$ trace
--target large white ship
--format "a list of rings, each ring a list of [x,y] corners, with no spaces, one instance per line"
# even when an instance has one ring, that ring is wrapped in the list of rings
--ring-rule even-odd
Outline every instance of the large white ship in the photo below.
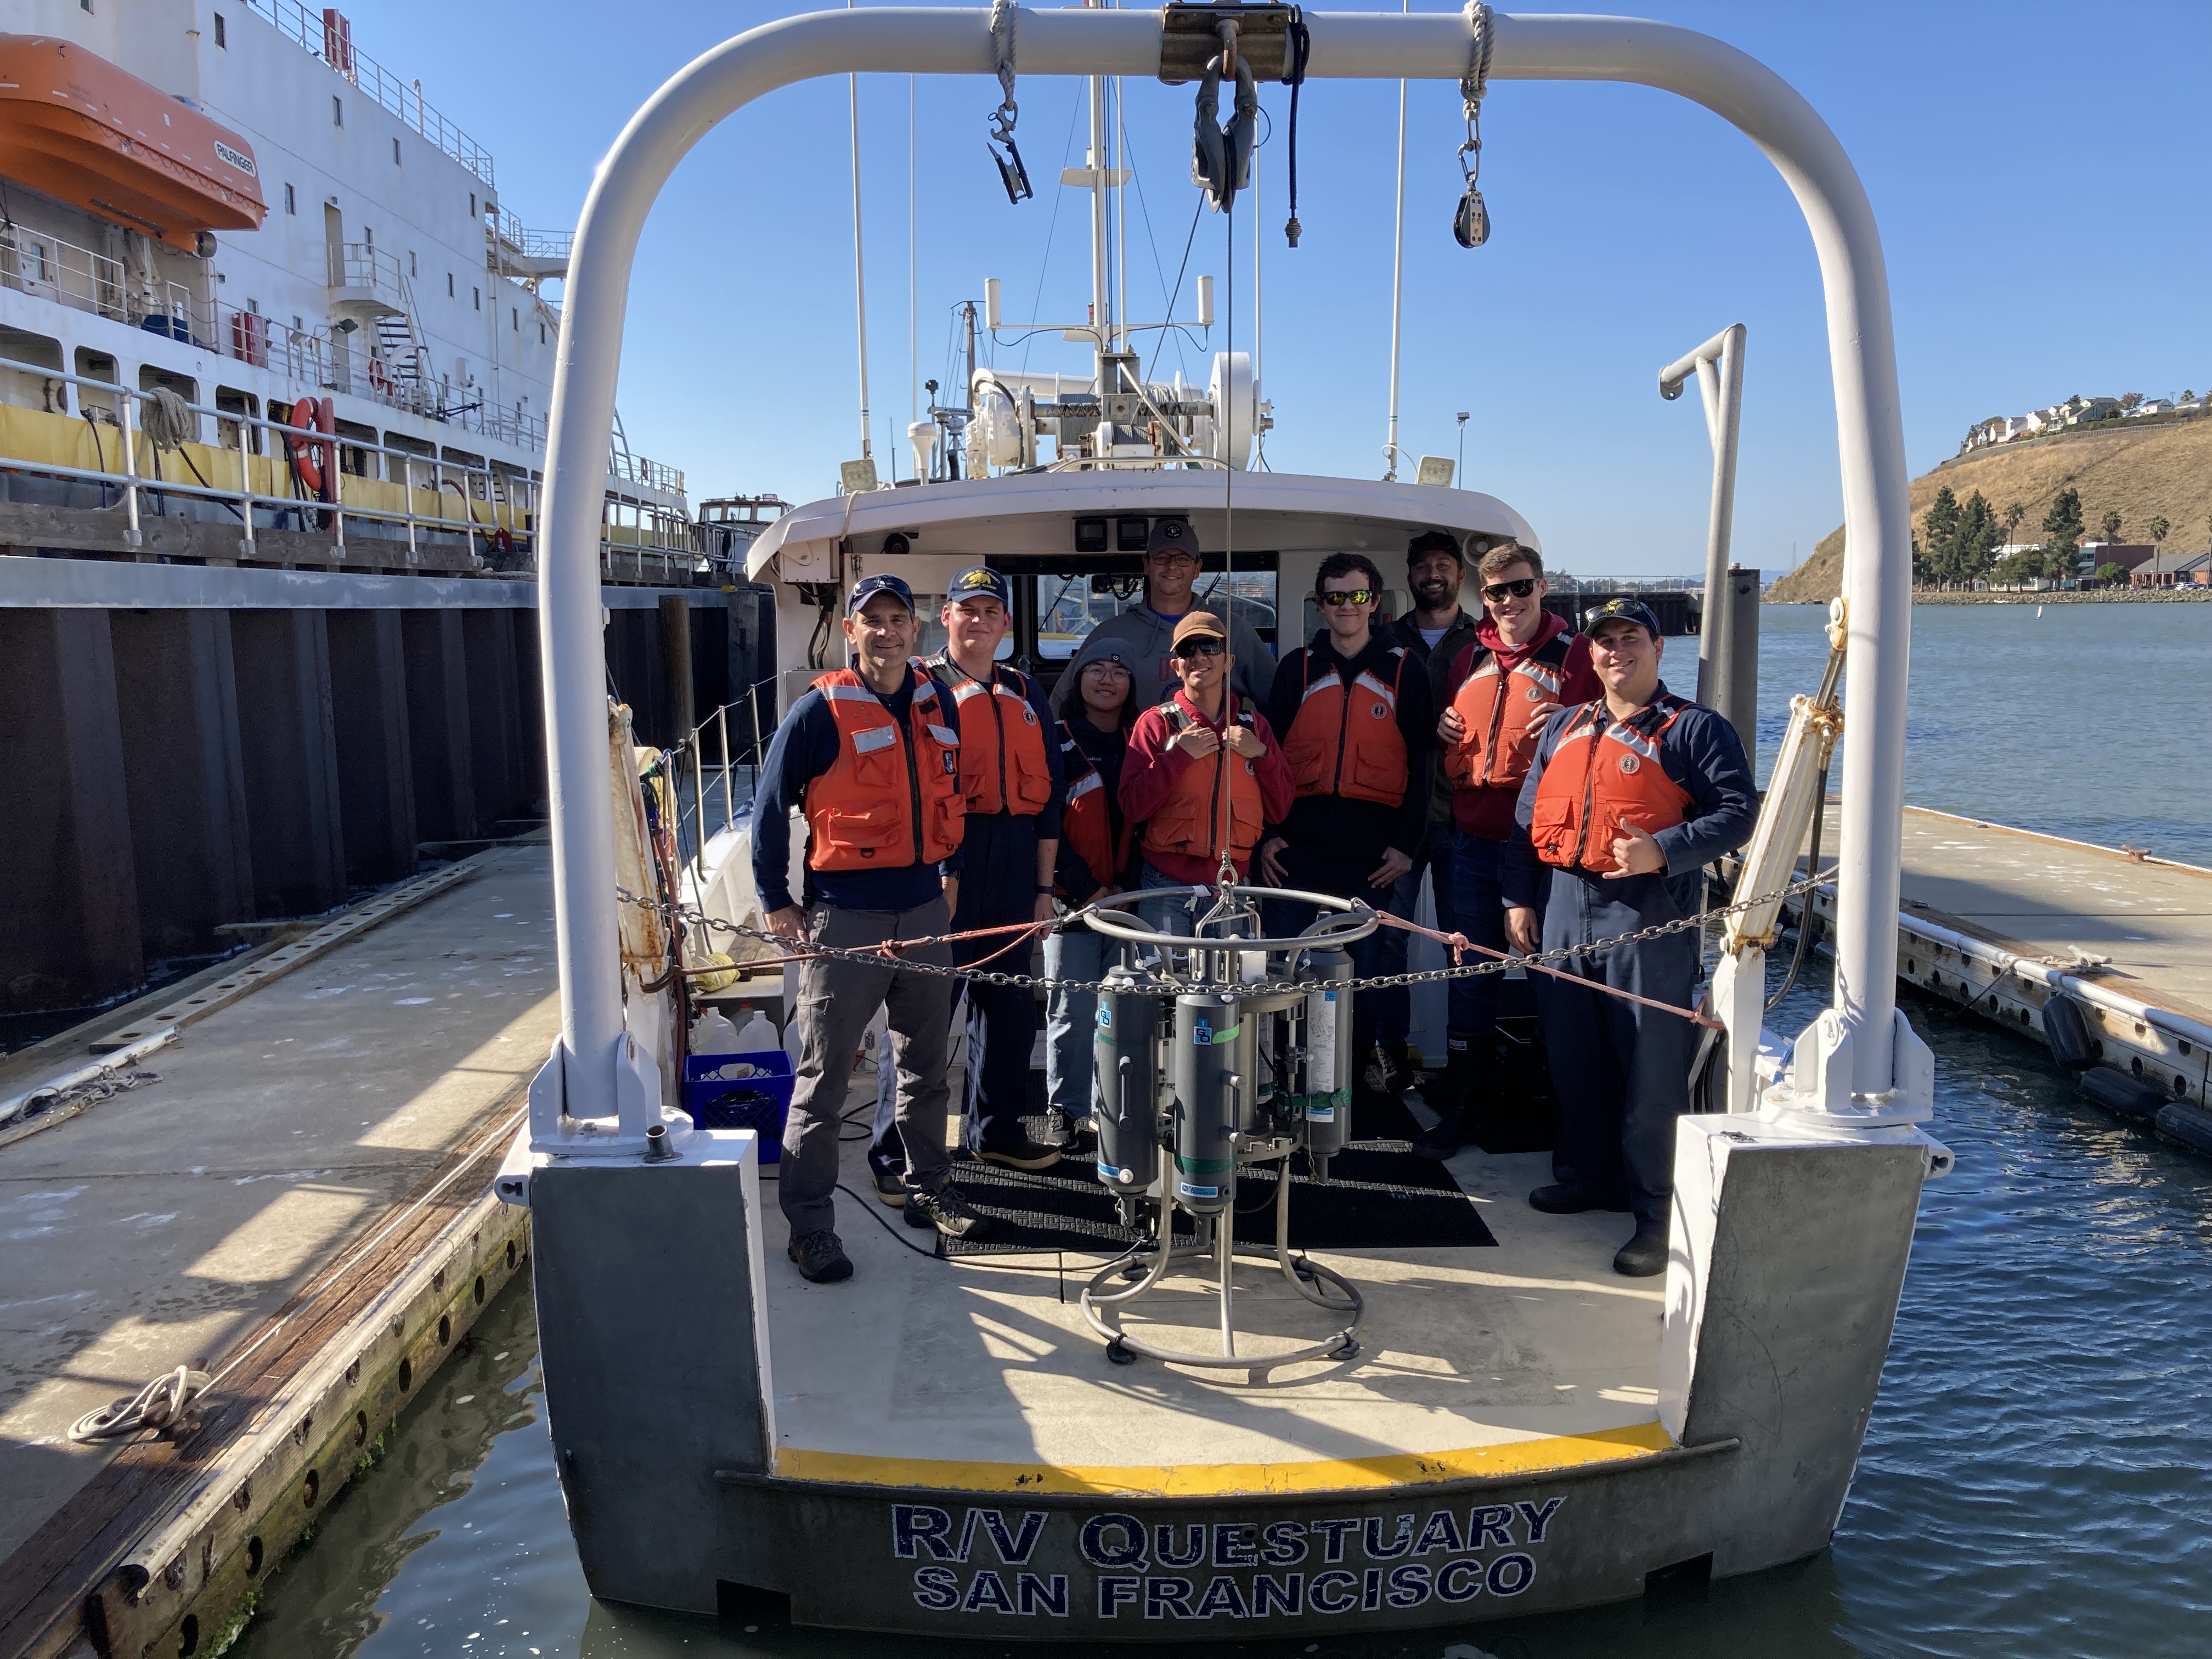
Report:
[[[389,71],[355,44],[348,16],[276,0],[23,0],[0,51],[0,502],[16,507],[112,508],[123,473],[179,488],[132,501],[116,552],[200,562],[256,558],[240,498],[251,490],[254,532],[326,532],[327,554],[272,541],[273,563],[439,571],[525,567],[562,314],[547,289],[565,275],[569,236],[531,231],[501,198],[492,153],[430,103],[421,81]],[[680,580],[694,553],[682,472],[631,453],[617,424],[608,455],[610,576]],[[123,424],[144,428],[143,407],[115,389],[183,400],[183,446],[121,444]],[[19,516],[0,539],[100,553],[95,526],[44,544]],[[325,432],[335,441],[288,441],[263,422]],[[157,516],[211,531],[148,537]],[[313,512],[277,504],[292,496],[328,502]]]

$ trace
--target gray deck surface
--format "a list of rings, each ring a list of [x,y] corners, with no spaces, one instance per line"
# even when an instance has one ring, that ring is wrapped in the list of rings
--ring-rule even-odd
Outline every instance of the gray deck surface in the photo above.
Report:
[[[76,1418],[179,1364],[221,1355],[377,1222],[542,1062],[557,1028],[548,851],[539,845],[490,852],[476,876],[186,1029],[178,1042],[144,1062],[161,1080],[102,1102],[88,1114],[0,1150],[0,1232],[9,1269],[0,1296],[0,1559],[10,1553],[104,1463],[106,1450],[69,1444],[65,1431]]]

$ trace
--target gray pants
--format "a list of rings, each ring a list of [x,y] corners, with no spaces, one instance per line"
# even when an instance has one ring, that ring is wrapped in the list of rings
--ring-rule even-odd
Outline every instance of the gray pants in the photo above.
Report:
[[[778,1181],[780,1204],[794,1235],[832,1226],[840,1163],[839,1136],[857,1047],[878,1005],[888,1011],[887,1060],[897,1067],[897,1121],[907,1158],[902,1177],[909,1191],[933,1190],[945,1183],[951,1165],[945,1143],[949,1093],[946,1082],[951,978],[834,958],[815,958],[800,964],[797,1011],[803,1042],[785,1135]],[[905,912],[854,911],[814,904],[806,912],[806,942],[850,949],[949,933],[949,914],[941,897]],[[908,952],[908,960],[939,966],[950,965],[949,947],[939,944]]]

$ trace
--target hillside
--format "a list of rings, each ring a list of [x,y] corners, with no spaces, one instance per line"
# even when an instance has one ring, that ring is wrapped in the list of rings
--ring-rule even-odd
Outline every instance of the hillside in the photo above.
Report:
[[[2163,515],[2173,526],[2164,545],[2169,550],[2202,550],[2208,544],[2207,514],[2212,513],[2212,418],[2200,417],[2168,423],[2112,422],[2118,428],[2016,441],[1947,461],[1912,483],[1911,498],[1915,532],[1937,491],[1947,484],[1961,501],[1978,489],[1999,514],[2013,500],[2027,507],[2019,533],[2021,540],[2040,540],[2039,524],[2057,494],[2069,484],[2080,491],[2084,520],[2094,534],[2105,511],[2116,508],[2124,515],[2123,541],[2148,541],[2147,526],[2152,517]],[[1798,568],[1768,587],[1766,598],[1774,602],[1824,600],[1834,595],[1839,585],[1844,532],[1838,526]]]

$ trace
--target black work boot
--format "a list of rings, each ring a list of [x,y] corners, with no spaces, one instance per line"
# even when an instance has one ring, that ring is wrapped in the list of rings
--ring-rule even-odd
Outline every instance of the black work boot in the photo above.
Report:
[[[1623,1200],[1599,1193],[1596,1189],[1570,1182],[1559,1182],[1537,1188],[1528,1194],[1528,1203],[1539,1212],[1552,1214],[1577,1214],[1596,1210],[1625,1214],[1630,1206]]]
[[[825,1228],[794,1234],[788,1242],[787,1255],[798,1267],[802,1277],[813,1283],[833,1283],[850,1279],[854,1269],[835,1231]]]
[[[1474,1096],[1477,1087],[1477,1048],[1473,1039],[1454,1036],[1448,1040],[1448,1066],[1439,1079],[1425,1091],[1424,1098],[1439,1115],[1439,1122],[1411,1142],[1416,1154],[1433,1159],[1445,1159],[1472,1139],[1475,1125]]]
[[[1613,1263],[1615,1270],[1626,1277],[1653,1277],[1665,1271],[1668,1264],[1668,1228],[1666,1221],[1638,1221],[1633,1237],[1617,1252]]]

